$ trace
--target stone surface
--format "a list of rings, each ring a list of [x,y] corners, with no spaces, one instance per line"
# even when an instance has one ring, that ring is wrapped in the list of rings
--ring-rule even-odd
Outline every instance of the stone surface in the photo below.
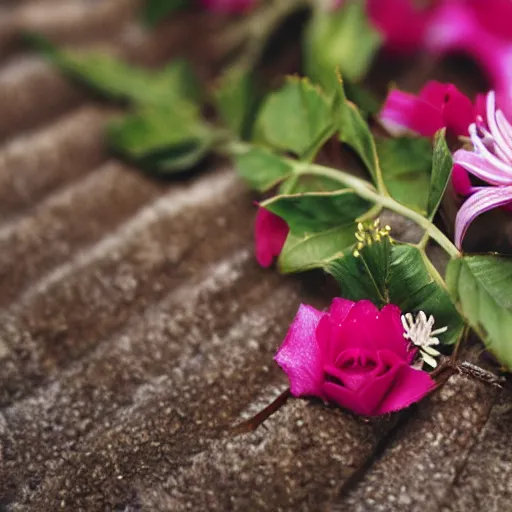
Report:
[[[290,400],[255,431],[239,434],[231,428],[264,408],[287,387],[286,379],[272,359],[301,301],[325,308],[336,289],[321,273],[285,278],[256,266],[252,248],[253,197],[230,168],[203,168],[189,176],[164,182],[151,179],[108,155],[103,143],[103,128],[117,111],[98,103],[24,46],[21,30],[38,30],[56,42],[100,46],[151,67],[180,52],[192,57],[204,78],[213,74],[205,42],[224,22],[195,14],[175,20],[150,35],[132,20],[140,0],[27,0],[4,2],[0,8],[0,376],[0,510],[17,511],[248,511],[353,511],[393,510],[452,511],[507,510],[511,496],[510,391],[500,395],[479,383],[456,377],[440,392],[402,414],[370,422],[312,400]],[[421,234],[409,223],[388,214],[395,238],[416,242]],[[443,267],[443,258],[435,256],[436,265]]]

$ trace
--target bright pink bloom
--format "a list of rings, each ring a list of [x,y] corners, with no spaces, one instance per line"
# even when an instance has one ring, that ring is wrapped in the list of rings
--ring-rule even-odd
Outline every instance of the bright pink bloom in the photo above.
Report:
[[[334,402],[347,409],[364,416],[374,416],[388,413],[402,409],[420,400],[435,387],[435,383],[428,373],[411,366],[417,351],[405,338],[399,307],[389,304],[379,311],[374,304],[366,300],[355,302],[339,298],[333,301],[327,313],[321,312],[310,306],[301,305],[282,345],[274,358],[289,377],[292,396],[316,396],[328,401]]]
[[[243,13],[249,11],[257,2],[257,0],[201,0],[203,6],[212,11],[215,12],[227,14],[236,13]]]
[[[428,10],[416,8],[411,0],[367,0],[367,11],[370,18],[375,26],[385,39],[387,48],[394,52],[408,54],[415,52],[422,47],[425,33],[428,25],[430,14]]]
[[[431,0],[429,6],[422,8],[415,7],[414,0],[368,0],[368,13],[374,24],[384,37],[387,47],[397,52],[406,54],[422,49],[441,55],[451,52],[462,52],[474,59],[488,76],[501,101],[508,114],[512,114],[512,103],[509,95],[512,88],[512,75],[510,71],[512,58],[512,31],[509,26],[512,15],[512,2],[508,0]]]
[[[274,258],[279,256],[286,240],[289,230],[287,223],[280,217],[260,206],[256,215],[255,228],[255,234],[256,256],[258,263],[263,267],[268,267],[272,265]]]
[[[380,116],[381,122],[392,134],[399,135],[411,131],[423,136],[432,136],[440,129],[445,127],[455,135],[468,135],[468,127],[475,120],[476,111],[470,99],[463,94],[452,84],[445,84],[435,81],[429,81],[422,89],[418,96],[397,90],[390,91],[382,109]]]
[[[461,247],[463,238],[470,224],[476,217],[489,210],[499,207],[511,208],[512,204],[512,126],[503,112],[496,107],[496,99],[494,91],[487,95],[486,121],[481,116],[469,128],[473,151],[462,149],[457,151],[454,155],[454,163],[473,175],[492,186],[474,187],[465,182],[466,195],[472,195],[461,207],[456,218],[455,243],[457,247]]]
[[[510,28],[510,21],[512,17],[512,2],[508,0],[445,0],[433,13],[428,29],[425,34],[425,44],[427,49],[436,53],[443,53],[457,51],[467,54],[477,62],[488,76],[499,97],[503,96],[507,101],[512,85],[512,77],[510,71],[510,63],[512,59],[512,32]]]

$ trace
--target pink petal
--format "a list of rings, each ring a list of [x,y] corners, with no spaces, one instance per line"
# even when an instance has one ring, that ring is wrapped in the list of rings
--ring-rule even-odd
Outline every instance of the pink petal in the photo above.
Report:
[[[453,167],[451,176],[454,189],[457,194],[465,197],[471,194],[474,190],[467,172],[461,165],[455,164]]]
[[[497,111],[496,106],[496,97],[494,91],[490,91],[487,96],[487,122],[494,141],[494,151],[499,158],[510,164],[512,163],[512,128],[501,111]],[[511,168],[511,177],[512,175],[512,166]]]
[[[462,240],[469,226],[475,218],[485,212],[508,203],[512,202],[512,186],[503,186],[501,187],[490,187],[479,190],[470,197],[466,201],[462,206],[459,211],[456,218],[455,235],[455,245],[460,249],[462,244]]]
[[[333,323],[340,325],[344,322],[347,316],[352,309],[356,303],[352,301],[342,298],[334,298],[329,309],[329,314]]]
[[[485,94],[477,94],[475,98],[475,104],[474,109],[475,119],[479,117],[480,117],[485,120],[486,118],[486,106],[487,102]]]
[[[450,84],[447,87],[444,100],[443,113],[443,117],[444,123],[448,130],[457,136],[464,135],[468,136],[468,126],[475,121],[475,110],[470,99],[459,91],[455,86]]]
[[[321,319],[316,330],[316,337],[319,348],[323,356],[325,361],[329,361],[334,362],[339,352],[338,341],[341,337],[342,327],[338,324],[333,322],[329,314],[325,314]]]
[[[384,37],[388,48],[399,53],[409,54],[419,49],[422,43],[429,16],[428,11],[422,11],[415,8],[411,0],[368,0],[367,5],[367,12],[372,22]]]
[[[509,41],[512,37],[510,26],[510,20],[512,20],[512,2],[509,0],[471,0],[470,3],[473,10],[482,27],[489,32],[497,36]]]
[[[436,106],[412,94],[403,92],[398,90],[393,90],[388,95],[380,115],[380,118],[385,127],[393,134],[397,134],[397,127],[403,131],[410,130],[424,136],[433,136],[438,130],[444,126],[442,115],[441,105]]]
[[[423,87],[420,91],[418,95],[424,101],[435,106],[441,107],[445,101],[446,96],[449,91],[450,84],[446,84],[435,80],[429,80]]]
[[[322,397],[323,363],[323,358],[316,339],[316,330],[321,318],[325,314],[310,306],[301,305],[293,322],[289,329],[285,339],[274,358],[286,373],[290,381],[290,387],[292,395],[297,396],[309,395]]]
[[[273,262],[274,258],[279,256],[283,247],[289,232],[289,228],[286,222],[281,218],[264,208],[259,207],[256,217],[255,226],[255,234],[256,256],[258,263],[263,267],[269,267]]]
[[[443,2],[439,7],[434,10],[428,27],[425,34],[425,42],[428,49],[437,53],[444,53],[448,51],[459,50],[463,50],[474,43],[470,40],[476,35],[481,33],[481,29],[473,12],[459,2]]]
[[[380,414],[379,407],[386,395],[392,387],[400,367],[399,365],[394,367],[379,377],[369,377],[364,385],[360,386],[359,390],[355,391],[332,382],[325,382],[323,389],[325,395],[327,399],[338,404],[342,407],[364,416],[374,416]]]
[[[403,409],[420,400],[434,388],[436,384],[427,372],[415,369],[405,364],[399,367],[393,386],[389,390],[385,397],[376,408],[374,413],[377,415],[385,414]]]
[[[340,340],[342,329],[342,325],[349,313],[356,303],[342,298],[334,298],[328,312],[320,321],[316,333],[317,340],[321,351],[326,361],[335,361],[338,354],[338,340]]]
[[[460,149],[453,154],[453,163],[461,166],[475,176],[493,185],[507,185],[512,184],[512,168],[488,153],[485,156],[471,151]]]
[[[372,415],[367,411],[366,404],[362,403],[357,393],[349,389],[327,381],[323,386],[323,394],[330,402],[338,404],[339,406],[356,414],[361,415]]]
[[[463,2],[444,2],[434,10],[425,34],[425,44],[430,51],[442,54],[449,52],[460,51],[472,57],[481,67],[490,79],[494,89],[503,94],[506,101],[502,107],[508,115],[512,115],[512,103],[510,99],[510,92],[512,84],[512,78],[510,74],[510,64],[512,57],[512,45],[509,28],[509,37],[505,39],[497,32],[489,29],[484,18]],[[487,10],[491,9],[486,2],[480,2],[482,8]]]
[[[340,327],[339,333],[336,339],[330,341],[335,344],[334,354],[338,355],[343,350],[354,348],[376,352],[380,348],[377,343],[380,328],[378,323],[379,311],[377,307],[369,300],[361,300],[353,306]]]
[[[410,343],[404,337],[404,331],[401,320],[401,312],[398,306],[392,304],[384,306],[380,312],[378,321],[379,329],[377,336],[380,350],[388,350],[396,354],[400,359],[409,363],[412,362],[415,352],[409,350]]]

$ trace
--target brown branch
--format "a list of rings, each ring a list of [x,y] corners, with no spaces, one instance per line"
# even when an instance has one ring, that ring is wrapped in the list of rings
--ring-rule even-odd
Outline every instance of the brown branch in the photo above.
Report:
[[[288,388],[282,393],[272,402],[262,410],[252,417],[245,421],[231,428],[231,432],[235,435],[237,435],[251,432],[255,430],[267,419],[284,405],[291,396],[290,388]]]

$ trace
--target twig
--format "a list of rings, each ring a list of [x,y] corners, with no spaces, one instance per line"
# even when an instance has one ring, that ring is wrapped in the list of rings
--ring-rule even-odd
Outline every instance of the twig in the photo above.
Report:
[[[284,405],[291,396],[290,388],[288,388],[282,393],[272,402],[262,410],[252,417],[245,421],[231,428],[231,432],[235,435],[251,432],[255,430],[267,419]]]

